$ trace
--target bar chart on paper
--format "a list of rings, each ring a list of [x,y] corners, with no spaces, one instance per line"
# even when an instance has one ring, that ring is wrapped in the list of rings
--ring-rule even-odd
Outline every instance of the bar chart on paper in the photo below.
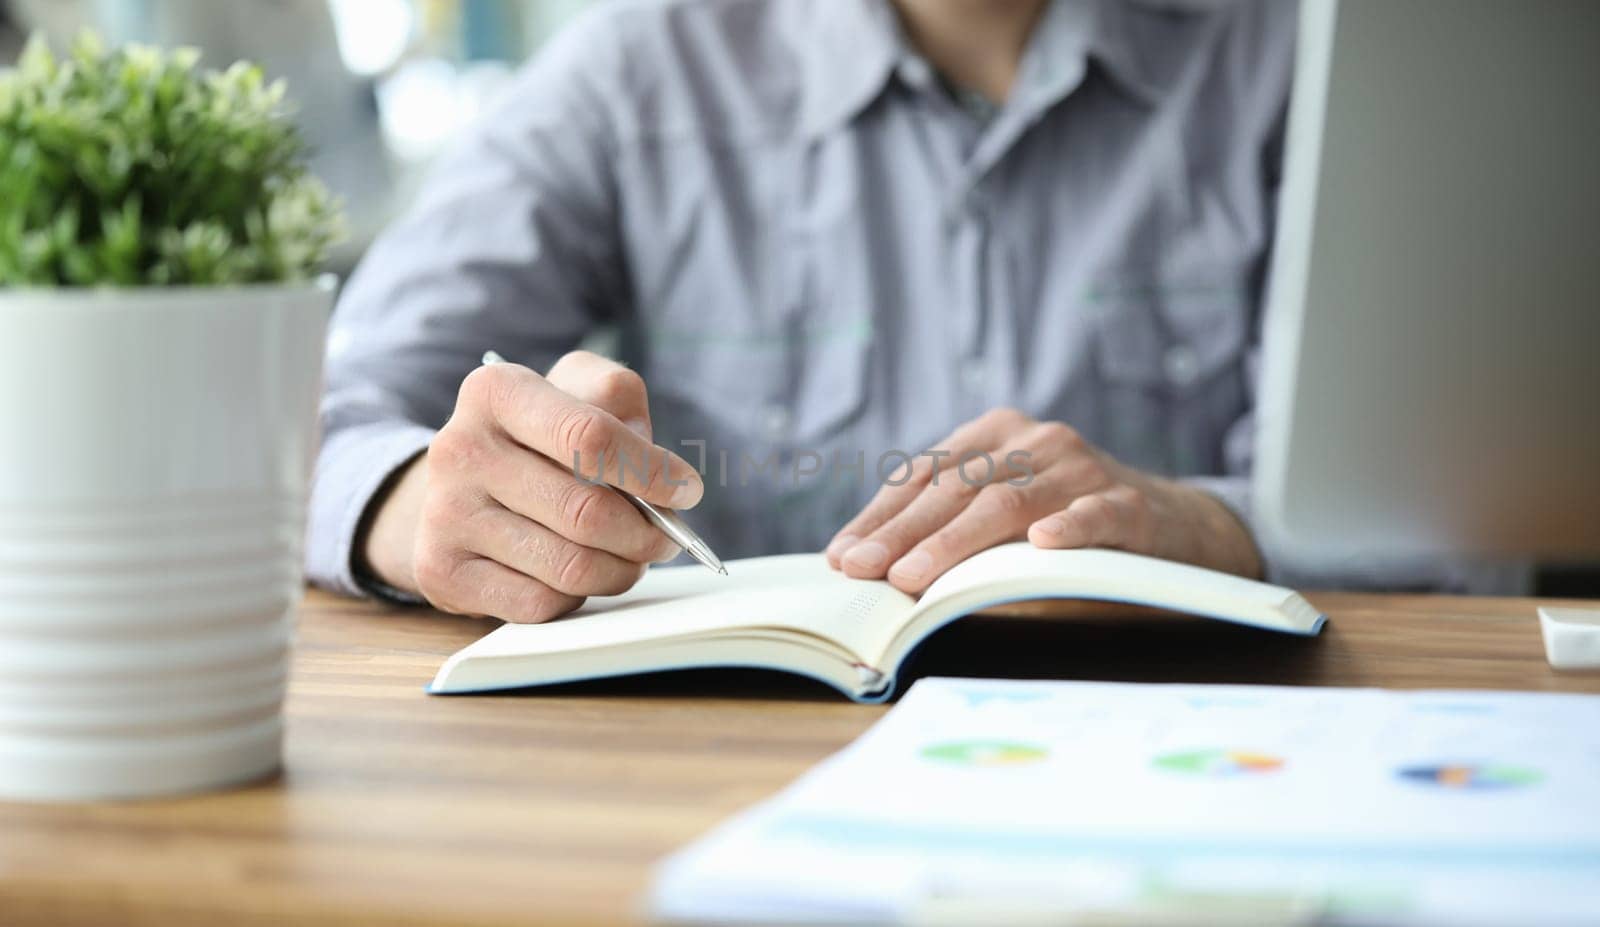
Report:
[[[808,920],[915,920],[941,913],[1052,915],[1185,909],[1204,903],[1247,917],[1293,912],[1331,923],[1600,924],[1600,697],[1522,693],[1436,692],[933,679],[921,681],[875,729],[776,797],[735,819],[662,865],[655,897],[658,914],[706,920],[759,920],[785,913]]]

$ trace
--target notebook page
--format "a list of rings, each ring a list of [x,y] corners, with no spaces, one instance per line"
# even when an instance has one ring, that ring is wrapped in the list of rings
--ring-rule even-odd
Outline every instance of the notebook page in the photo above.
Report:
[[[1273,619],[1294,595],[1291,590],[1189,565],[1111,550],[1044,550],[1022,541],[982,551],[948,571],[929,587],[918,606],[918,614],[977,597],[989,603],[1033,597],[1076,596],[1149,604],[1243,620],[1265,621],[1277,626]]]
[[[898,623],[913,607],[913,599],[882,582],[851,579],[830,568],[821,554],[798,554],[731,561],[726,578],[697,565],[652,568],[635,587],[618,596],[595,597],[569,616],[540,625],[505,625],[463,651],[477,657],[562,652],[620,646],[639,641],[714,633],[720,630],[755,627],[778,627],[804,631],[832,639],[854,653],[880,635],[873,629]]]

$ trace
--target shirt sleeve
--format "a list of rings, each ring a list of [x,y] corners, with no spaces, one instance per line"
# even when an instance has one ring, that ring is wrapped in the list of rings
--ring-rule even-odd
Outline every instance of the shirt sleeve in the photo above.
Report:
[[[603,69],[614,59],[611,44],[589,15],[558,36],[515,80],[500,102],[436,167],[411,209],[378,239],[348,283],[330,325],[321,416],[323,440],[313,477],[306,548],[307,576],[319,585],[350,594],[380,591],[361,582],[352,569],[355,537],[372,497],[395,471],[425,449],[452,409],[460,382],[490,348],[510,359],[542,370],[619,310],[622,299],[614,175]]]

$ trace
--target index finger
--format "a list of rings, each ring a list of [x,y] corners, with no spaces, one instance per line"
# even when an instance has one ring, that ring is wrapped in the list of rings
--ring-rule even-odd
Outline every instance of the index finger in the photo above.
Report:
[[[826,559],[834,569],[840,569],[845,555],[849,550],[906,508],[932,479],[932,464],[921,463],[918,459],[909,459],[886,478],[883,484],[860,512],[835,533],[825,550]]]
[[[608,484],[635,494],[656,505],[677,509],[693,508],[703,496],[703,482],[692,466],[670,451],[650,443],[609,412],[570,396],[525,366],[495,363],[472,372],[463,383],[463,394],[476,395],[495,425],[518,443],[572,470],[579,479]]]
[[[977,552],[1007,541],[1020,539],[1035,516],[1033,510],[1036,504],[1027,490],[999,483],[983,487],[969,506],[921,542],[888,569],[887,577],[891,584],[910,594],[919,594],[935,579],[951,567]]]

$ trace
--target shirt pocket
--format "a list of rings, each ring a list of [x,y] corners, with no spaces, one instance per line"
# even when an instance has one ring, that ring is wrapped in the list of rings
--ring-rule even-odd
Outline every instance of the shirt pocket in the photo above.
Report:
[[[1104,397],[1102,431],[1109,451],[1130,464],[1159,473],[1185,475],[1221,472],[1223,441],[1228,430],[1247,409],[1245,355],[1250,343],[1254,298],[1249,264],[1219,261],[1103,274],[1090,289],[1086,300],[1094,316],[1094,371]]]
[[[867,319],[831,324],[826,320],[797,320],[773,329],[750,327],[747,319],[733,318],[706,331],[656,330],[647,335],[645,370],[652,397],[688,413],[687,417],[707,424],[717,433],[786,450],[801,450],[824,444],[858,416],[866,400],[865,379],[872,332]]]
[[[869,304],[840,289],[830,277],[830,268],[839,265],[836,236],[789,232],[769,250],[764,277],[722,287],[716,273],[706,273],[652,309],[642,333],[644,365],[652,393],[708,427],[711,434],[786,453],[829,448],[859,418],[866,404],[874,328]]]

